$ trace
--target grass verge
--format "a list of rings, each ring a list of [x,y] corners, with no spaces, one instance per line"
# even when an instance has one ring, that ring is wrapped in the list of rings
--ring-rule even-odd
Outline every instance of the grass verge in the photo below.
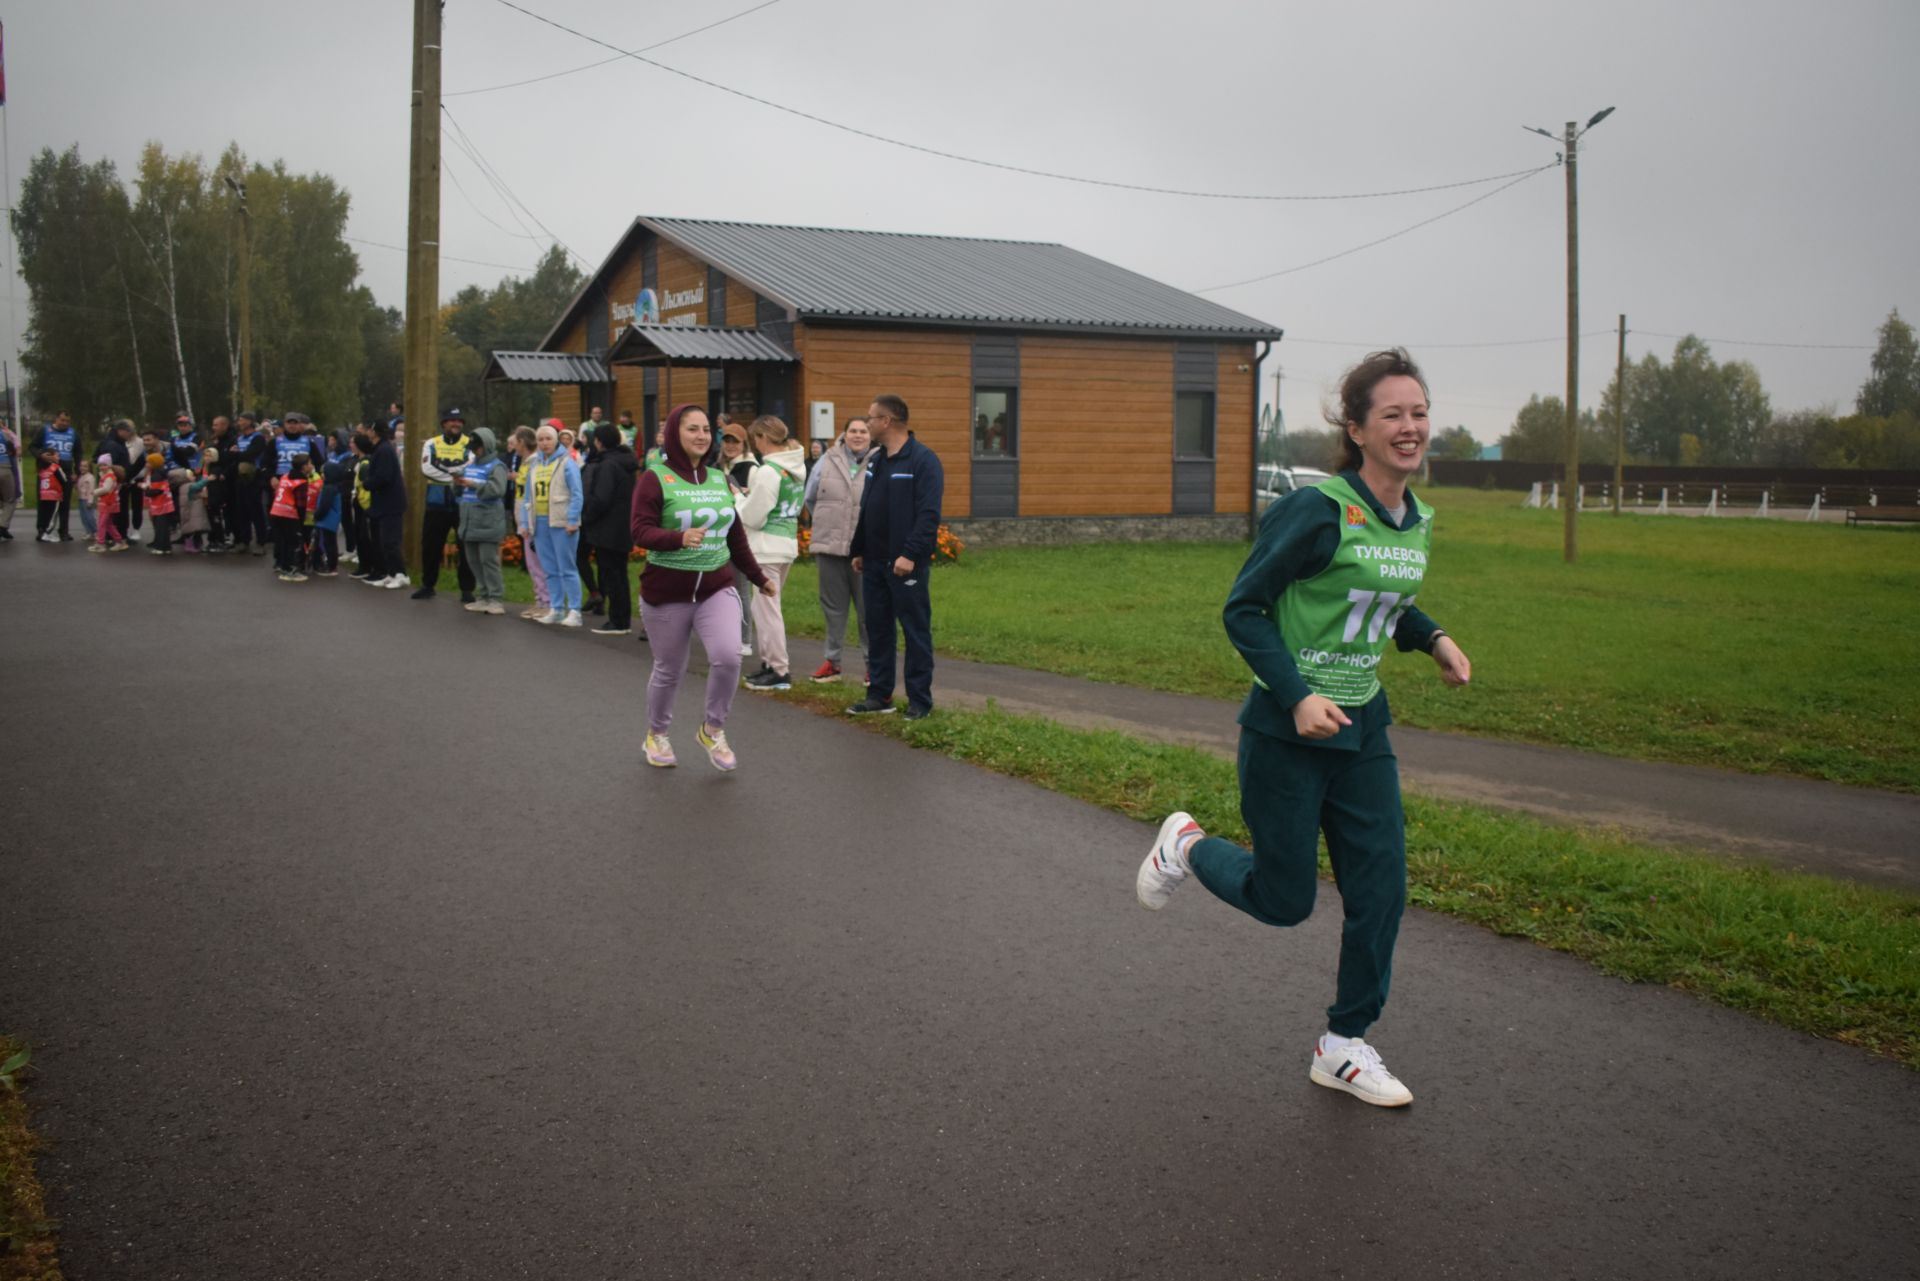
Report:
[[[1468,804],[1406,798],[1410,902],[1582,958],[1620,979],[1671,986],[1804,1032],[1854,1044],[1920,1069],[1920,898],[1807,875],[1791,874],[1632,843],[1606,834],[1570,830]],[[1001,772],[1142,820],[1156,821],[1174,808],[1190,810],[1210,833],[1246,843],[1233,764],[1194,749],[1146,742],[1117,733],[1081,731],[991,708],[980,712],[943,710],[921,722],[869,717],[860,724],[918,747]],[[797,689],[782,697],[822,714],[842,715],[848,693]]]
[[[26,1102],[15,1086],[0,1080],[0,1281],[60,1281],[63,1275],[58,1262],[52,1224],[46,1215],[43,1193],[35,1173],[33,1157],[40,1144],[29,1129]],[[0,1063],[4,1063],[25,1047],[0,1035]]]
[[[1434,562],[1419,603],[1460,640],[1475,663],[1470,690],[1444,688],[1423,656],[1391,654],[1379,669],[1400,723],[1588,750],[1637,759],[1674,761],[1920,792],[1920,640],[1914,603],[1920,596],[1920,533],[1776,520],[1585,515],[1577,565],[1563,563],[1561,513],[1522,509],[1519,494],[1442,488],[1422,494],[1437,508]],[[1021,666],[1100,681],[1240,701],[1248,687],[1248,671],[1223,634],[1221,607],[1248,551],[1243,542],[969,549],[959,566],[934,570],[934,626],[941,655]],[[814,566],[802,561],[785,592],[788,628],[797,635],[821,634]]]

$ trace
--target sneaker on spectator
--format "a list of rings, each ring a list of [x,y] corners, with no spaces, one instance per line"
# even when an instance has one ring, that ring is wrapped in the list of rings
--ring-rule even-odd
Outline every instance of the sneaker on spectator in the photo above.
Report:
[[[896,708],[890,700],[879,700],[870,695],[857,703],[849,706],[845,710],[847,714],[856,716],[876,714],[880,715],[895,714]]]
[[[1411,1092],[1385,1067],[1377,1050],[1358,1037],[1337,1048],[1329,1048],[1325,1037],[1316,1042],[1309,1079],[1316,1084],[1350,1093],[1364,1102],[1381,1107],[1401,1107],[1414,1101]]]
[[[608,625],[592,629],[592,634],[597,635],[618,636],[631,634],[631,628],[625,627],[615,627]]]
[[[811,676],[811,680],[816,683],[824,683],[837,682],[842,675],[840,665],[830,660],[824,660]]]
[[[465,603],[462,607],[465,611],[480,613],[486,611],[486,603],[477,601]]]
[[[495,600],[485,601],[484,612],[489,615],[504,615],[505,611],[505,606],[499,601]]]
[[[543,625],[553,625],[562,621],[564,615],[561,610],[551,608],[534,619],[536,623]]]
[[[560,621],[561,626],[569,628],[579,628],[584,625],[581,610],[573,609],[567,611]]]
[[[753,646],[743,642],[739,649],[739,656],[743,658],[749,658],[753,656],[754,652]]]
[[[388,577],[382,585],[388,589],[397,590],[403,590],[411,586],[411,579],[406,575],[397,573]]]
[[[791,682],[788,674],[776,672],[764,666],[762,671],[747,679],[745,683],[747,688],[762,691],[791,690]]]

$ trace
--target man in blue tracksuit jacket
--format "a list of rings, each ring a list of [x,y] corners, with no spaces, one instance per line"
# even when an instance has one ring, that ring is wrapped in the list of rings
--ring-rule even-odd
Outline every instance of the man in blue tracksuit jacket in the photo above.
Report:
[[[898,396],[884,395],[873,400],[867,419],[876,448],[871,452],[860,512],[849,550],[855,572],[861,574],[868,636],[867,672],[869,681],[867,697],[847,710],[852,714],[891,713],[895,674],[895,622],[899,624],[905,643],[904,679],[910,720],[926,716],[932,709],[933,654],[929,581],[944,488],[944,471],[937,455],[918,441],[908,427],[908,405]]]

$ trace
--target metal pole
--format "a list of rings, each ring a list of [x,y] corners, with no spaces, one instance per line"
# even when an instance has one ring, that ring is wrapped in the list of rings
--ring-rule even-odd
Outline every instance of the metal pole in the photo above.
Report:
[[[1624,431],[1625,364],[1626,315],[1620,314],[1618,321],[1618,338],[1615,415],[1616,419],[1616,452],[1613,493],[1613,511],[1617,516],[1622,510],[1622,499],[1625,452]]]
[[[0,103],[0,168],[4,175],[7,222],[7,281],[9,370],[19,364],[16,289],[14,210],[15,189],[11,179],[10,152],[10,131],[7,124],[7,112],[4,103]],[[24,443],[26,433],[20,420],[18,392],[9,375],[7,382],[7,415],[10,424]]]
[[[251,268],[251,218],[245,190],[243,185],[239,191],[242,228],[239,259],[239,289],[240,373],[240,405],[236,408],[246,412],[253,412],[254,406],[251,336],[250,272]]]
[[[1567,217],[1567,342],[1565,476],[1563,488],[1568,500],[1564,503],[1564,560],[1569,563],[1577,561],[1577,527],[1578,505],[1574,498],[1578,491],[1579,447],[1578,379],[1579,339],[1578,258],[1576,162],[1577,122],[1569,121],[1565,126],[1566,209]]]
[[[411,430],[402,456],[408,501],[404,538],[405,554],[415,572],[421,570],[421,533],[426,495],[419,448],[433,434],[437,412],[438,244],[440,189],[440,145],[442,0],[415,0],[415,38],[409,216],[404,415]]]

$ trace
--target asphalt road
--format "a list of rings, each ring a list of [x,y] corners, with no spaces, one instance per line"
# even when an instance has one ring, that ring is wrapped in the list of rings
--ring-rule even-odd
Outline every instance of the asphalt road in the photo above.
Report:
[[[1663,990],[1624,986],[1564,957],[1417,911],[1405,922],[1392,1004],[1373,1038],[1419,1100],[1403,1112],[1380,1112],[1306,1082],[1307,1053],[1329,994],[1339,922],[1333,904],[1296,931],[1261,929],[1191,888],[1158,916],[1134,906],[1131,881],[1150,828],[743,692],[731,731],[743,768],[648,771],[638,758],[645,649],[334,581],[281,586],[258,561],[100,557],[21,542],[0,549],[0,648],[10,768],[0,786],[0,1026],[35,1043],[45,1176],[74,1281],[127,1278],[1304,1277],[1904,1277],[1920,1259],[1920,1074]],[[676,737],[686,759],[699,702],[688,688]]]

